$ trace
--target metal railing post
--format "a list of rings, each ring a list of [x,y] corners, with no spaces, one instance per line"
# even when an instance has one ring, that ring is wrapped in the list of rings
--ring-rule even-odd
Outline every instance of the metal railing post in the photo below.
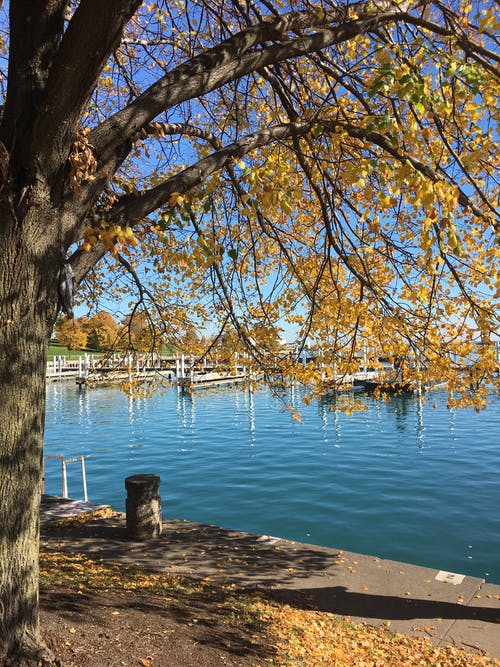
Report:
[[[88,500],[87,487],[85,466],[84,457],[82,454],[81,458],[81,462],[82,480],[84,495],[84,501],[87,502]]]
[[[67,477],[66,465],[66,461],[63,454],[62,456],[61,454],[62,470],[62,497],[64,498],[68,498]]]
[[[82,455],[72,458],[66,459],[64,454],[56,454],[54,455],[47,455],[43,457],[42,488],[42,494],[45,490],[45,459],[54,459],[59,458],[61,461],[62,487],[62,493],[61,497],[66,499],[69,498],[68,493],[67,464],[77,461],[80,461],[81,465],[82,483],[83,489],[84,501],[88,503],[88,498],[86,474],[84,456]]]

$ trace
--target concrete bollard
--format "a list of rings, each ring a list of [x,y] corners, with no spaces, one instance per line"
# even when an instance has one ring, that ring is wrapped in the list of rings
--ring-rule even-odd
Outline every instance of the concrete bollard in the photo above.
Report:
[[[133,540],[145,541],[160,535],[162,531],[161,500],[159,493],[160,476],[151,474],[139,474],[125,478],[125,486],[127,491],[126,506],[126,523],[128,536]]]

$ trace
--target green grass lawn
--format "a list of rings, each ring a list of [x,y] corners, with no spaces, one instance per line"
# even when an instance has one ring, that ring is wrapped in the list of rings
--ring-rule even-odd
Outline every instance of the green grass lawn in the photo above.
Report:
[[[87,349],[79,350],[70,350],[66,347],[54,343],[50,343],[48,350],[48,360],[52,361],[54,357],[60,356],[64,356],[68,359],[77,359],[81,356],[82,357],[86,354],[93,354],[95,358],[99,358],[103,356],[104,353]]]

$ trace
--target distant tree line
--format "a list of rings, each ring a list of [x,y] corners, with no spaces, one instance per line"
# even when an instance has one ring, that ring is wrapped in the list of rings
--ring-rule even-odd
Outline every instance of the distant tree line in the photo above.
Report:
[[[59,318],[55,327],[55,336],[60,344],[71,350],[91,348],[91,349],[107,351],[111,349],[119,339],[121,326],[109,313],[102,311],[91,317],[82,317],[72,319],[64,316]]]
[[[54,337],[60,345],[72,350],[82,350],[86,349],[104,352],[123,352],[127,351],[147,353],[153,350],[171,354],[186,354],[195,359],[206,357],[208,361],[225,367],[232,366],[247,356],[236,331],[229,326],[221,335],[205,335],[197,330],[193,324],[188,323],[173,335],[169,335],[154,326],[144,313],[135,313],[127,315],[118,321],[108,312],[101,311],[91,317],[70,318],[65,316],[58,317],[54,331]],[[283,353],[283,348],[280,342],[279,330],[275,330],[273,337],[260,338],[258,330],[254,332],[259,345]]]
[[[132,316],[128,315],[117,321],[109,312],[101,311],[91,317],[70,318],[65,316],[59,317],[55,325],[54,336],[60,345],[64,346],[71,350],[77,350],[88,349],[107,352],[131,350],[141,352],[147,352],[153,349],[176,350],[180,352],[188,352],[192,354],[202,354],[208,343],[206,336],[200,336],[194,326],[189,326],[185,331],[173,338],[168,340],[154,329],[143,313],[136,313]]]
[[[71,350],[82,349],[90,349],[100,351],[122,351],[128,349],[145,352],[151,349],[154,335],[145,317],[138,315],[134,317],[127,316],[119,321],[115,320],[111,314],[105,311],[101,311],[92,317],[83,316],[78,318],[60,317],[55,325],[55,336],[60,344]]]

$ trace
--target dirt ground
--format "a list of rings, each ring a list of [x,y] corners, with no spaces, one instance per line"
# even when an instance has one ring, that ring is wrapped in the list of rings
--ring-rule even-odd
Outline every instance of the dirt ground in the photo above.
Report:
[[[344,604],[342,613],[330,606],[324,609],[319,598],[313,600],[309,590],[291,590],[279,585],[298,570],[305,576],[324,571],[332,561],[332,552],[304,544],[285,549],[272,538],[255,536],[214,527],[169,520],[161,540],[145,545],[129,542],[120,516],[68,518],[46,526],[40,554],[42,631],[57,660],[54,665],[66,667],[215,667],[270,667],[274,665],[302,665],[306,667],[376,667],[447,667],[500,666],[500,662],[487,658],[473,635],[475,655],[454,646],[435,646],[425,637],[413,637],[395,632],[390,620],[376,627],[367,622],[351,622],[367,604],[366,585],[355,596],[354,614]],[[485,609],[482,625],[500,622],[496,616],[496,587],[492,587],[485,606],[473,610],[471,633],[482,627],[476,614]],[[433,620],[441,609],[450,609],[447,618],[465,618],[461,612],[471,613],[469,608],[438,600],[436,609],[421,618]],[[390,598],[393,618],[406,618],[408,601],[403,597]],[[383,595],[374,597],[378,605],[388,602]],[[322,582],[318,590],[329,590]]]
[[[138,591],[96,590],[76,590],[64,586],[50,585],[41,589],[41,621],[46,640],[64,667],[216,667],[226,666],[247,667],[269,664],[267,660],[273,654],[272,643],[256,624],[240,622],[232,618],[226,607],[212,600],[190,599],[185,602],[170,600]]]

